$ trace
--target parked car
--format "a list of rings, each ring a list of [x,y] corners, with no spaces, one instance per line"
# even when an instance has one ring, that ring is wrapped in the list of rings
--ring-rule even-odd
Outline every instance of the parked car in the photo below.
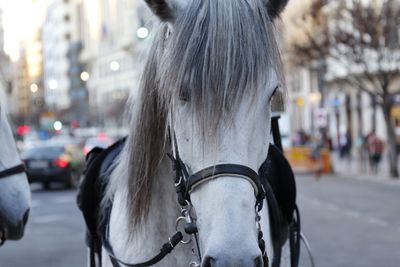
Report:
[[[84,156],[80,147],[72,144],[58,144],[46,142],[28,149],[22,153],[21,157],[26,167],[28,174],[29,183],[41,182],[47,190],[50,186],[50,182],[62,182],[69,188],[76,187],[78,183],[84,167]]]

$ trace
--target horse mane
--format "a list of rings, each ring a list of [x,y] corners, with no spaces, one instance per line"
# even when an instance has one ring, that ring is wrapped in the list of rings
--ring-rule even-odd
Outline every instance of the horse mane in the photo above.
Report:
[[[132,119],[130,133],[126,144],[113,175],[125,180],[119,183],[126,194],[128,212],[132,229],[146,219],[152,199],[152,188],[159,166],[166,153],[168,119],[174,114],[179,98],[187,98],[190,111],[198,120],[204,137],[216,137],[222,126],[232,121],[234,108],[245,97],[255,97],[265,89],[271,76],[271,70],[281,78],[281,63],[278,46],[275,39],[273,23],[263,0],[202,0],[192,2],[177,16],[172,28],[166,23],[162,23],[153,43],[141,81],[139,98],[130,108],[129,112],[135,115]]]

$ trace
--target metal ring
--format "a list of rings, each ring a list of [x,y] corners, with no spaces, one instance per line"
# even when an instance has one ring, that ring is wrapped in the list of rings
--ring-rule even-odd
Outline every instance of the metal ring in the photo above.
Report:
[[[186,223],[187,223],[186,217],[180,216],[182,217],[178,217],[176,221],[176,226],[175,226],[177,233],[179,230],[178,231],[179,224],[182,220],[183,221]],[[180,242],[183,244],[188,244],[192,241],[192,237],[189,235],[186,236],[190,237],[186,240],[183,240],[183,238]],[[185,233],[185,231],[182,232]]]
[[[179,179],[178,183],[174,183],[174,186],[177,187],[181,184],[183,177],[182,179],[182,174]]]
[[[197,262],[195,261],[191,261],[193,262],[190,262],[189,267],[198,267],[201,265]]]
[[[190,214],[190,210],[191,212],[192,207],[191,203],[187,200],[185,200],[187,205],[185,207],[181,208],[181,214],[184,216],[189,216]]]
[[[185,217],[188,215],[188,210],[186,208],[182,208],[181,210],[181,214],[184,218]]]

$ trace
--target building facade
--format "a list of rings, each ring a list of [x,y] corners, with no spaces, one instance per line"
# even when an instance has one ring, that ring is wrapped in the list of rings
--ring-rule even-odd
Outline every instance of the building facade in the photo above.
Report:
[[[56,0],[51,3],[47,9],[47,14],[44,22],[42,34],[43,43],[44,73],[43,81],[45,102],[50,111],[59,112],[66,112],[71,106],[71,99],[70,95],[71,81],[69,73],[71,65],[71,57],[69,57],[70,50],[72,46],[79,46],[81,38],[79,27],[79,15],[80,1],[70,0]]]
[[[88,75],[87,84],[89,95],[89,101],[93,122],[108,127],[114,127],[120,125],[125,104],[130,94],[134,97],[137,93],[141,71],[144,65],[146,50],[151,41],[151,23],[148,19],[152,16],[149,11],[141,1],[132,1],[126,0],[104,1],[83,1],[82,29],[83,33],[83,49],[80,58],[85,67],[85,71]]]
[[[3,12],[0,8],[0,94],[2,98],[0,102],[0,106],[7,106],[8,112],[13,113],[16,109],[16,99],[15,94],[12,89],[11,70],[12,72],[11,62],[9,58],[4,51],[4,35],[3,18]]]
[[[289,94],[288,108],[290,117],[291,133],[302,130],[312,135],[320,133],[321,129],[330,135],[335,146],[340,146],[341,137],[348,135],[351,139],[353,146],[360,145],[361,139],[374,130],[382,139],[387,140],[386,126],[382,110],[374,97],[356,88],[349,81],[352,76],[358,75],[356,67],[343,69],[343,65],[336,65],[334,61],[327,58],[317,61],[313,60],[293,62],[290,56],[285,59],[285,66],[287,70],[287,83]],[[311,1],[298,1],[292,1],[283,17],[285,22],[285,43],[289,50],[293,43],[300,44],[308,39],[304,35],[304,28],[307,28],[309,33],[318,34],[308,20],[292,23],[303,14],[307,14]],[[395,105],[392,112],[392,119],[400,140],[400,108]],[[332,13],[338,3],[333,1],[322,10],[326,16]],[[400,88],[398,82],[390,90],[394,103],[400,102],[400,98],[394,93]]]

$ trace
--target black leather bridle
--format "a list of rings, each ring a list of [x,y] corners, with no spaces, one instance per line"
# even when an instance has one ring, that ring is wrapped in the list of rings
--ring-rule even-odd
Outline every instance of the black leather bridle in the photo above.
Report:
[[[237,164],[218,164],[201,170],[193,174],[189,174],[188,169],[181,159],[178,148],[175,133],[173,136],[169,130],[170,140],[172,141],[173,153],[168,154],[173,163],[175,174],[175,186],[179,204],[181,205],[183,213],[182,214],[186,219],[187,223],[184,227],[186,234],[193,235],[195,239],[198,253],[199,260],[201,263],[201,257],[197,235],[198,230],[194,220],[191,216],[186,207],[191,205],[190,193],[199,185],[208,181],[217,179],[220,177],[228,176],[234,178],[244,179],[250,182],[254,189],[256,199],[255,210],[257,214],[256,217],[256,222],[258,226],[258,237],[259,247],[262,253],[264,264],[264,266],[269,266],[269,262],[265,248],[265,242],[263,239],[263,234],[261,230],[260,221],[261,218],[259,214],[263,206],[264,199],[266,198],[266,193],[259,174],[252,169],[246,166]]]
[[[181,207],[181,216],[176,220],[177,228],[180,221],[185,221],[184,232],[188,235],[192,235],[196,243],[199,262],[201,262],[201,255],[198,242],[196,220],[190,213],[191,207],[190,193],[200,184],[219,177],[226,176],[244,179],[248,180],[252,185],[255,191],[256,202],[255,207],[255,220],[258,230],[258,241],[265,267],[269,267],[269,260],[266,252],[266,248],[260,223],[261,218],[259,213],[263,207],[263,201],[267,198],[270,215],[271,229],[276,232],[280,230],[280,216],[277,202],[272,189],[266,177],[246,166],[235,164],[220,164],[203,169],[193,174],[189,174],[188,169],[180,157],[175,135],[171,135],[169,130],[169,135],[173,149],[172,153],[168,153],[169,158],[172,160],[175,173],[174,184],[176,190],[178,203]],[[127,263],[117,258],[108,239],[109,231],[108,227],[104,227],[103,231],[103,246],[109,255],[111,262],[114,267],[119,267],[121,264],[128,267],[142,267],[151,266],[159,262],[168,254],[180,243],[188,244],[191,239],[185,241],[181,231],[177,230],[161,248],[159,253],[151,259],[145,262],[139,263]],[[299,249],[298,244],[298,239],[293,239],[300,230],[300,225],[295,225],[299,227],[290,230],[294,232],[290,234],[291,252],[291,266],[298,266]],[[273,258],[271,264],[272,267],[276,267],[280,266],[280,260],[282,249],[281,244],[277,241],[278,237],[273,234]],[[272,119],[272,134],[274,138],[274,142],[278,149],[282,151],[279,128],[277,121],[279,117]],[[112,201],[105,210],[107,222],[111,214]],[[196,267],[200,265],[196,262],[191,262],[190,266]]]

